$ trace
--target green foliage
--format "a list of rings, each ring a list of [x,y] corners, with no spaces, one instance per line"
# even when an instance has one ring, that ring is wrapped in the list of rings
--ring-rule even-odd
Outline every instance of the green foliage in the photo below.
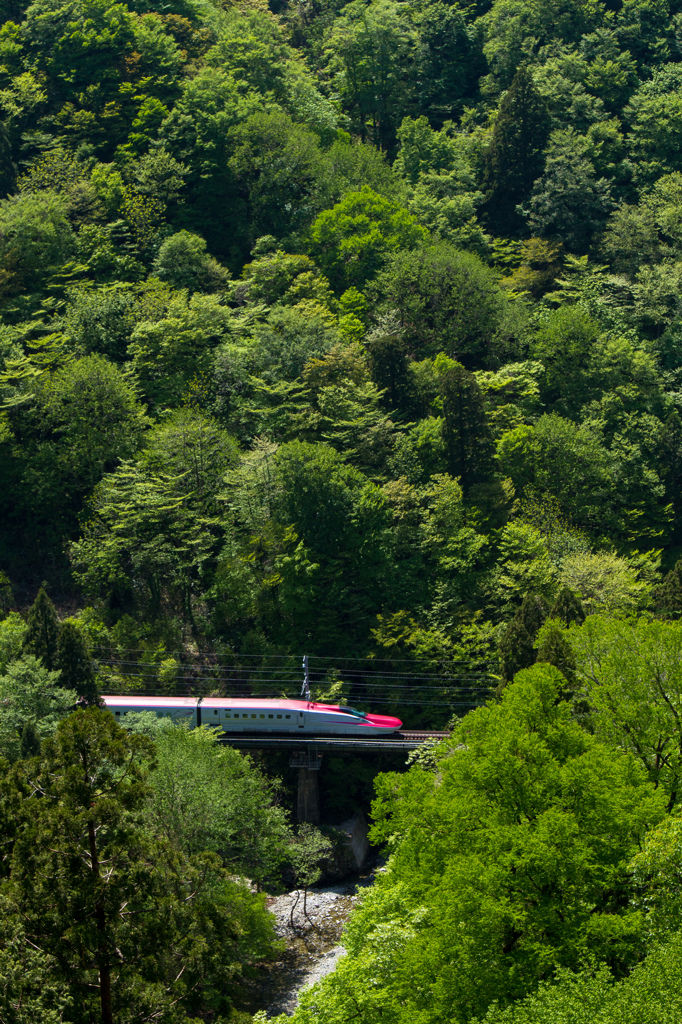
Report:
[[[514,616],[507,625],[500,639],[499,650],[503,681],[510,683],[518,671],[529,668],[537,661],[547,661],[554,665],[554,660],[536,654],[536,639],[548,613],[547,604],[539,594],[529,592],[524,597]]]
[[[613,206],[609,184],[604,178],[597,178],[593,164],[589,157],[589,143],[572,129],[552,133],[547,150],[544,173],[536,181],[525,211],[531,233],[558,239],[572,252],[582,252],[588,247],[595,232],[604,226],[607,216]]]
[[[218,744],[209,720],[207,727],[189,732],[178,726],[163,730],[155,736],[156,750],[155,765],[150,777],[149,815],[155,830],[188,855],[197,854],[207,850],[218,854],[230,873],[261,883],[276,876],[277,869],[285,857],[289,834],[283,810],[273,804],[274,785],[262,775],[247,757],[232,749]]]
[[[196,988],[203,988],[203,1001],[219,1010],[230,1006],[227,988],[240,958],[263,955],[272,937],[259,899],[229,879],[210,853],[187,858],[144,825],[143,810],[149,790],[144,767],[154,748],[147,738],[124,733],[107,710],[91,709],[74,714],[60,725],[54,738],[43,741],[41,757],[23,763],[5,784],[10,832],[2,894],[7,911],[3,925],[15,929],[14,956],[21,958],[22,947],[43,955],[46,984],[55,986],[74,1009],[69,1018],[75,1021],[95,1016],[109,1023],[123,1016],[153,1013],[174,1021],[186,1020],[183,1011],[197,1008]],[[52,914],[43,912],[48,891],[58,898]]]
[[[349,193],[341,202],[318,216],[310,229],[310,252],[327,276],[335,290],[340,293],[351,287],[361,288],[382,266],[391,252],[413,248],[425,240],[425,234],[405,209],[365,187],[361,191]]]
[[[23,738],[26,727],[31,726],[39,740],[51,736],[60,721],[70,714],[74,707],[77,699],[76,691],[58,685],[61,681],[59,671],[49,671],[34,655],[26,655],[9,663],[0,677],[0,750],[3,757],[14,760],[25,755],[25,747],[29,737]]]
[[[60,628],[54,664],[55,669],[60,673],[59,679],[62,686],[77,693],[80,703],[84,705],[96,705],[100,703],[91,656],[82,633],[75,624],[66,621]]]
[[[59,632],[60,628],[55,608],[43,587],[41,587],[29,612],[26,631],[23,641],[23,650],[39,659],[48,670],[54,669],[57,655]]]
[[[615,743],[632,753],[647,771],[651,779],[668,797],[670,807],[677,801],[681,765],[678,738],[677,712],[680,678],[678,650],[682,634],[679,624],[638,619],[610,619],[603,615],[590,615],[581,626],[574,622],[566,635],[575,656],[577,680],[591,710],[590,717],[596,734],[606,742]]]
[[[630,754],[607,747],[583,731],[572,719],[569,705],[559,699],[563,678],[550,666],[540,665],[520,673],[500,701],[466,716],[439,754],[437,774],[416,765],[405,774],[379,777],[373,838],[390,841],[393,850],[388,869],[369,893],[347,930],[347,956],[332,975],[303,996],[294,1021],[335,1021],[357,1004],[370,1019],[379,1013],[391,1021],[438,1020],[445,1014],[461,1022],[483,1013],[495,998],[503,1004],[533,991],[559,967],[578,969],[585,950],[602,951],[619,967],[634,963],[640,948],[641,917],[617,899],[628,887],[628,862],[647,826],[663,816],[662,795],[654,793]]]
[[[205,240],[199,236],[182,231],[166,239],[162,244],[153,265],[153,270],[160,279],[179,289],[185,288],[190,292],[210,292],[219,290],[226,282],[227,274],[220,264],[207,253]]]
[[[382,308],[395,311],[409,349],[416,357],[433,356],[442,351],[473,369],[486,361],[496,331],[502,319],[505,300],[496,287],[494,275],[476,255],[462,252],[445,243],[411,252],[402,252],[396,255],[378,278],[374,286]]]
[[[262,905],[235,878],[273,887],[287,856],[305,889],[319,868],[318,835],[291,834],[276,805],[276,787],[250,762],[218,746],[207,732],[179,733],[149,713],[127,718],[128,735],[69,710],[97,700],[97,686],[182,694],[190,687],[247,685],[242,663],[254,667],[254,693],[305,652],[328,659],[315,692],[398,715],[409,728],[445,728],[456,712],[453,740],[381,787],[377,833],[390,839],[392,860],[347,933],[349,954],[319,991],[304,994],[298,1015],[323,1024],[514,1020],[663,1020],[678,1013],[674,988],[679,879],[676,824],[643,834],[678,796],[677,629],[682,608],[682,173],[680,137],[682,16],[668,0],[418,2],[193,4],[180,0],[152,11],[147,0],[2,0],[0,14],[0,743],[10,761],[0,796],[0,1018],[19,1024],[240,1018],[253,962],[273,948]],[[74,793],[73,743],[97,747],[104,775],[127,748],[141,788],[127,809],[112,790]],[[87,872],[87,796],[113,858],[105,944],[91,937],[95,886]],[[328,806],[350,812],[372,785],[369,755],[343,792],[344,765],[334,760]],[[104,948],[116,952],[111,1013],[97,1003]],[[42,578],[73,617],[60,626],[44,595],[24,609]],[[494,691],[498,702],[466,714]]]
[[[505,236],[518,229],[521,222],[515,207],[527,198],[535,180],[539,177],[544,165],[544,150],[549,132],[550,122],[546,105],[535,89],[531,72],[527,67],[520,67],[500,105],[489,146],[485,153],[485,182],[487,190],[487,215],[496,232]]]
[[[0,671],[4,672],[8,664],[20,655],[23,646],[27,628],[26,624],[18,612],[10,612],[4,619],[0,620]]]

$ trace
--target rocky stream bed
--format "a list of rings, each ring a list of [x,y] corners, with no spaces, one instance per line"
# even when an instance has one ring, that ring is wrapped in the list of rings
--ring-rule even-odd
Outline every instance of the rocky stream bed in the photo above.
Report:
[[[334,970],[339,959],[345,952],[340,942],[344,925],[352,910],[362,898],[362,890],[374,882],[374,869],[366,871],[337,884],[309,890],[307,898],[307,915],[303,913],[304,891],[296,891],[268,899],[268,908],[275,915],[277,933],[286,943],[286,948],[279,960],[268,965],[258,980],[261,1006],[271,1018],[282,1013],[291,1014],[296,1007],[300,992]]]

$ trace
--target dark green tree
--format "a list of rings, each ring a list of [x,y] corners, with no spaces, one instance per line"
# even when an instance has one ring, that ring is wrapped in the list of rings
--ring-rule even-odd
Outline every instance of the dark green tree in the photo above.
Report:
[[[537,656],[535,646],[537,635],[548,614],[548,608],[544,598],[536,594],[528,594],[524,598],[514,617],[507,625],[499,643],[499,652],[502,678],[507,683],[511,682],[517,672],[534,664]]]
[[[10,578],[0,569],[0,618],[4,618],[11,609],[13,602],[13,593]]]
[[[585,619],[585,611],[579,597],[568,587],[563,587],[559,592],[549,614],[549,618],[561,620],[567,627],[575,622],[581,624]]]
[[[445,242],[408,252],[404,244],[369,288],[370,298],[377,299],[382,313],[397,315],[409,353],[419,359],[442,352],[462,362],[470,369],[479,368],[487,363],[492,340],[501,323],[505,310],[510,305],[500,291],[496,275],[473,253],[464,252]]]
[[[537,641],[537,662],[544,662],[555,666],[562,674],[571,687],[575,681],[575,657],[560,625],[555,622],[547,622],[542,629]]]
[[[570,252],[581,253],[589,246],[594,234],[605,226],[606,220],[614,205],[609,182],[603,177],[598,178],[590,154],[590,140],[571,129],[552,132],[551,142],[546,152],[545,170],[536,182],[524,211],[532,234],[560,240]]]
[[[492,468],[493,445],[482,394],[474,375],[457,362],[441,376],[440,389],[443,407],[442,433],[446,449],[448,471],[451,476],[459,478],[465,493],[472,484],[485,478]]]
[[[519,68],[501,103],[490,145],[485,154],[485,167],[484,184],[487,194],[485,212],[488,223],[496,235],[511,235],[523,228],[523,221],[515,207],[528,198],[535,180],[541,175],[544,164],[543,152],[550,132],[550,119],[546,104],[535,88],[530,70],[526,66]]]
[[[100,701],[91,659],[85,639],[76,625],[68,622],[62,626],[59,634],[54,667],[61,672],[60,685],[65,688],[75,690],[83,704],[98,706]]]
[[[666,499],[672,504],[674,540],[678,544],[682,533],[682,419],[677,411],[673,411],[666,419],[660,437],[661,475],[666,487]]]
[[[60,628],[55,608],[42,585],[29,612],[27,623],[28,627],[23,646],[24,651],[40,659],[48,670],[55,669],[59,632]]]
[[[41,743],[33,721],[29,721],[24,724],[21,732],[20,749],[20,758],[23,760],[40,755]]]
[[[678,619],[682,613],[682,560],[678,560],[673,569],[667,573],[663,580],[653,591],[654,606],[658,614],[664,618]]]
[[[406,346],[399,326],[395,321],[385,320],[366,339],[365,344],[371,377],[375,384],[384,391],[383,402],[390,408],[408,413],[416,398],[414,382],[410,375]]]
[[[199,991],[212,990],[213,1013],[228,1009],[230,982],[240,961],[268,948],[271,935],[260,900],[227,878],[215,854],[184,855],[155,832],[143,815],[148,796],[147,765],[155,750],[151,741],[143,735],[125,733],[107,710],[91,708],[75,712],[61,723],[54,738],[44,740],[41,758],[18,763],[12,775],[3,779],[4,861],[8,876],[0,886],[4,925],[14,920],[21,931],[8,957],[21,957],[26,947],[46,957],[43,984],[54,987],[71,1009],[63,1018],[73,1024],[156,1019],[183,1024],[186,1011],[203,1013]],[[227,972],[221,964],[232,961]]]

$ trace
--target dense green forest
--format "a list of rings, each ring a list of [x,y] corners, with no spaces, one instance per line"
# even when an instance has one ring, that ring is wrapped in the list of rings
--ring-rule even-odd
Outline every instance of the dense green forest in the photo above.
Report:
[[[407,769],[376,778],[372,838],[388,854],[387,867],[350,921],[338,970],[303,997],[294,1024],[666,1024],[682,1014],[682,262],[682,5],[675,0],[270,0],[168,0],[154,9],[143,0],[0,0],[0,1003],[1,1024],[247,1024],[256,1008],[247,986],[279,948],[262,891],[313,882],[330,843],[313,830],[291,827],[280,783],[258,763],[218,744],[206,728],[190,733],[143,715],[120,728],[97,702],[106,689],[228,693],[232,682],[262,693],[296,692],[303,653],[315,668],[313,693],[397,714],[411,727],[451,727],[452,739],[420,751]],[[372,766],[335,761],[330,769],[347,802],[363,803]]]
[[[190,648],[233,658],[296,655],[420,658],[510,676],[500,650],[503,628],[530,592],[551,605],[564,585],[581,595],[587,611],[628,612],[654,607],[662,573],[674,567],[681,538],[682,423],[679,418],[682,327],[678,305],[682,211],[680,16],[665,3],[540,5],[498,0],[489,8],[424,2],[230,7],[177,3],[154,13],[141,4],[41,2],[7,7],[1,32],[0,377],[1,565],[19,607],[28,606],[44,580],[93,643],[159,664]]]

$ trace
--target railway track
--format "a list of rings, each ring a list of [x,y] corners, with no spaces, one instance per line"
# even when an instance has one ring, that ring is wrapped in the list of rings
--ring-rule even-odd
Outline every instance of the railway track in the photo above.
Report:
[[[393,735],[395,739],[400,739],[409,742],[424,742],[430,740],[444,740],[450,737],[450,732],[427,731],[401,730]]]

